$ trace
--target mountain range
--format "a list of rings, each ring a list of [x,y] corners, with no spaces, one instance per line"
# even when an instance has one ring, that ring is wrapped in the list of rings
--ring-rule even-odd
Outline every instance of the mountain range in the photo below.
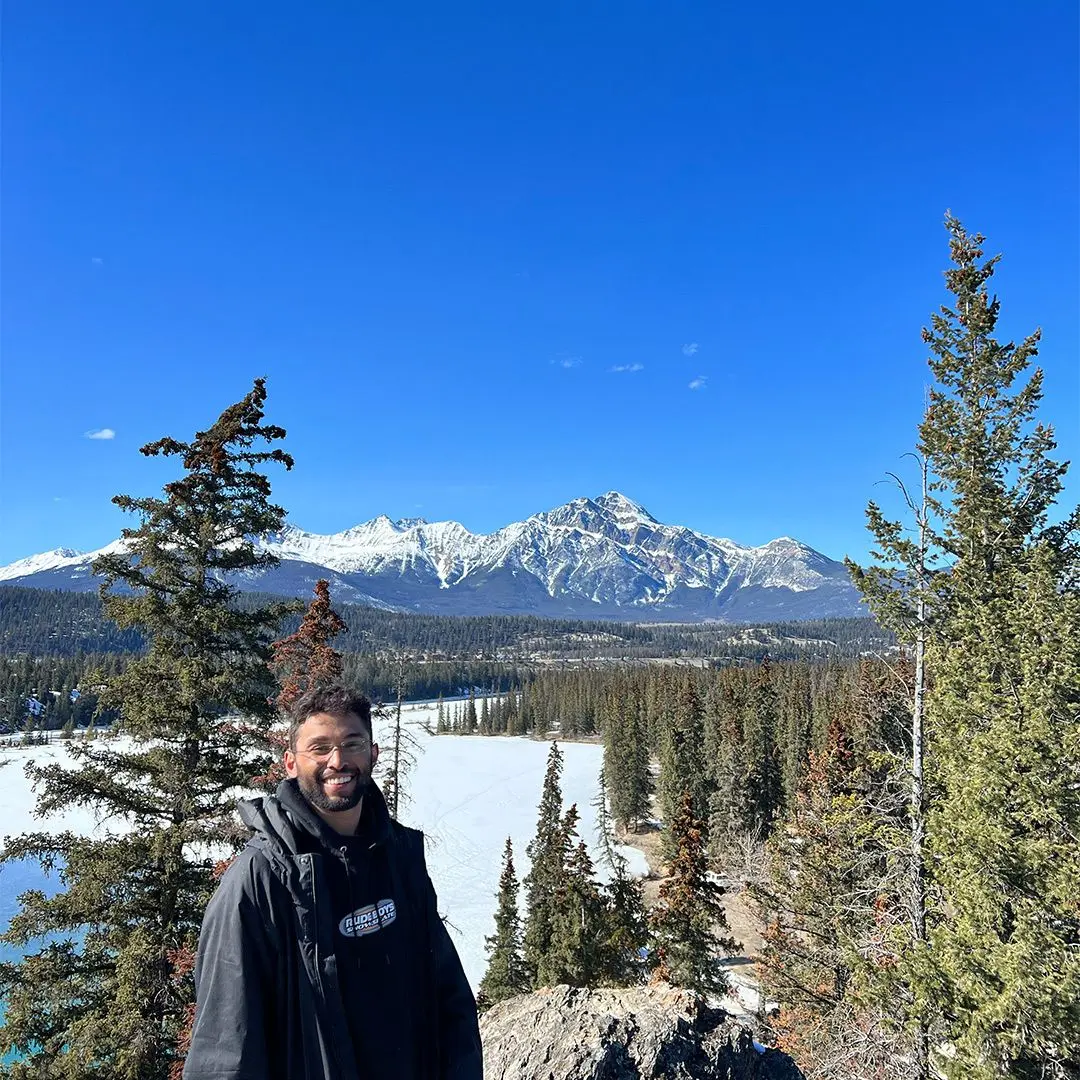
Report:
[[[334,535],[317,535],[292,526],[259,540],[259,546],[280,559],[278,567],[238,579],[238,586],[246,590],[308,597],[318,578],[328,578],[334,599],[399,611],[467,615],[492,613],[675,622],[792,620],[865,614],[844,565],[787,536],[753,548],[658,521],[638,504],[614,490],[594,499],[580,498],[488,534],[474,534],[459,523],[379,517]],[[120,540],[89,554],[62,548],[0,567],[0,583],[53,589],[88,590],[97,587],[90,566],[98,554],[124,549]]]

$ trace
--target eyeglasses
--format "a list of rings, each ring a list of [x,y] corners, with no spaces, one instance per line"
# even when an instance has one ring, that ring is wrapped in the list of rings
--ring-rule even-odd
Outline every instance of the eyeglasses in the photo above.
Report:
[[[339,744],[315,743],[297,752],[317,761],[324,761],[329,759],[335,750],[339,750],[343,758],[360,758],[371,750],[372,744],[370,740],[363,738],[350,738]]]

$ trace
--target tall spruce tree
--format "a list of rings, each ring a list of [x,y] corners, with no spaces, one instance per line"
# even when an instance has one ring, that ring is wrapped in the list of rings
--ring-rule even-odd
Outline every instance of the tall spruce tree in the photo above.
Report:
[[[688,675],[678,684],[670,711],[670,721],[664,733],[660,755],[659,800],[664,822],[663,851],[670,857],[677,849],[673,827],[684,793],[690,792],[695,816],[705,832],[709,805],[710,783],[704,755],[704,728],[702,703],[692,680]]]
[[[506,999],[529,991],[530,985],[522,951],[522,932],[519,905],[519,889],[513,859],[512,840],[508,837],[505,845],[495,918],[495,934],[484,939],[489,963],[479,986],[478,1002],[482,1010]]]
[[[315,583],[314,594],[296,632],[272,643],[270,666],[280,688],[274,700],[279,714],[278,722],[266,735],[267,748],[272,759],[266,774],[252,778],[255,787],[273,791],[285,775],[280,758],[288,743],[287,729],[280,718],[304,692],[316,685],[332,683],[341,677],[343,670],[343,657],[329,642],[349,629],[331,604],[328,579],[320,579]]]
[[[60,870],[62,890],[52,898],[31,890],[2,938],[6,946],[25,951],[22,961],[0,964],[0,992],[6,1004],[0,1050],[21,1056],[4,1070],[15,1080],[34,1077],[166,1080],[177,1061],[176,1042],[194,1000],[190,962],[205,904],[213,888],[211,849],[221,843],[224,822],[234,808],[232,792],[266,767],[266,757],[228,717],[265,730],[271,719],[270,642],[287,604],[238,608],[229,575],[268,568],[277,561],[254,546],[256,537],[282,527],[284,512],[270,501],[270,482],[260,469],[269,461],[291,468],[292,458],[279,448],[257,448],[284,438],[284,430],[263,423],[264,383],[258,379],[251,392],[187,444],[168,437],[142,447],[145,456],[180,456],[185,474],[165,486],[162,498],[115,497],[119,508],[139,515],[140,526],[123,531],[126,550],[97,560],[105,612],[122,628],[138,628],[147,640],[148,650],[107,682],[101,704],[118,712],[121,742],[67,743],[73,768],[57,765],[32,768],[41,815],[79,804],[129,827],[121,835],[98,839],[40,832],[12,838],[3,849],[4,862],[28,857]]]
[[[982,236],[969,234],[952,216],[946,218],[953,266],[945,275],[954,303],[939,310],[924,333],[935,381],[920,429],[918,450],[926,471],[925,496],[914,508],[919,541],[904,541],[902,526],[871,508],[871,523],[885,566],[870,568],[859,583],[886,617],[900,610],[893,592],[910,595],[908,641],[923,634],[926,669],[925,722],[912,733],[925,736],[926,783],[919,794],[913,777],[913,814],[920,794],[925,806],[925,895],[937,900],[927,911],[925,941],[900,970],[921,1010],[920,1023],[939,1033],[932,1046],[949,1045],[937,1065],[952,1077],[1064,1077],[1080,1058],[1080,918],[1074,898],[1080,893],[1080,785],[1080,668],[1077,651],[1078,597],[1080,582],[1076,510],[1057,525],[1047,524],[1067,467],[1049,457],[1055,446],[1052,430],[1036,422],[1043,374],[1028,370],[1038,348],[1038,332],[1017,344],[995,340],[1000,301],[988,290],[999,257],[983,259]]]
[[[722,993],[727,987],[726,978],[719,964],[722,950],[733,947],[721,898],[725,890],[708,875],[703,824],[695,814],[692,794],[686,791],[671,826],[675,852],[668,869],[668,875],[661,884],[658,903],[651,913],[651,925],[655,942],[655,978],[704,994]]]
[[[332,605],[328,580],[321,579],[316,582],[313,596],[296,632],[273,643],[272,648],[271,668],[281,687],[275,702],[280,710],[287,711],[302,694],[313,686],[335,682],[341,677],[343,669],[342,655],[329,644],[333,639],[349,629]]]
[[[597,796],[594,802],[600,867],[609,877],[602,887],[605,917],[601,943],[600,978],[606,984],[617,986],[631,986],[644,981],[646,968],[642,957],[649,944],[649,928],[642,882],[631,875],[626,859],[615,845],[611,816],[609,812],[605,773],[602,768],[599,775]]]
[[[536,986],[568,985],[584,987],[596,985],[603,981],[605,956],[603,945],[606,937],[607,919],[603,896],[595,879],[592,860],[577,832],[579,813],[575,804],[568,808],[559,826],[558,843],[561,867],[553,898],[550,942],[537,967]]]
[[[955,1053],[944,1065],[952,1075],[974,1077],[1062,1075],[1080,1066],[1080,844],[1080,698],[1078,513],[1074,510],[1062,525],[1048,526],[1048,514],[1060,493],[1066,466],[1051,459],[1053,432],[1034,420],[1042,394],[1042,371],[1027,372],[1039,344],[1037,331],[1018,345],[994,339],[1000,303],[988,290],[998,257],[983,260],[982,239],[949,217],[953,266],[945,275],[955,308],[943,308],[925,334],[936,382],[920,432],[920,452],[929,465],[933,539],[952,563],[943,582],[946,626],[928,650],[933,686],[929,701],[942,794],[931,808],[928,837],[945,909],[931,932],[929,985],[944,987],[942,1003]]]
[[[603,717],[604,757],[604,772],[607,789],[610,793],[611,813],[620,827],[627,831],[638,829],[642,821],[648,817],[650,808],[651,780],[649,772],[649,752],[644,725],[640,714],[642,706],[635,696],[626,693],[626,688],[620,686],[605,702]]]
[[[777,745],[777,721],[778,709],[777,694],[772,684],[772,666],[766,658],[756,672],[745,704],[743,729],[747,771],[746,784],[747,807],[746,812],[752,831],[764,839],[769,835],[784,803],[781,763]]]
[[[554,740],[549,750],[538,813],[536,832],[526,851],[532,865],[524,880],[526,891],[526,923],[523,942],[523,952],[531,983],[537,985],[538,974],[551,947],[556,917],[556,896],[561,885],[564,865],[564,843],[561,781],[563,754]]]

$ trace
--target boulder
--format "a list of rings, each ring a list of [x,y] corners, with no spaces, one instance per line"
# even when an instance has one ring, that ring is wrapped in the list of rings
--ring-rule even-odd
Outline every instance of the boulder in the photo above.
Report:
[[[750,1080],[804,1080],[790,1057],[772,1049],[761,1054],[755,1047],[751,1031],[694,994],[661,985],[626,989],[584,989],[560,986],[513,998],[494,1006],[480,1018],[487,1080]]]

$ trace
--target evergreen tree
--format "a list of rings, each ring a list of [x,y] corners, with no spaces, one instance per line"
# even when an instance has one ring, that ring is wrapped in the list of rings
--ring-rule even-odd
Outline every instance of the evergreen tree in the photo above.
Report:
[[[862,994],[867,975],[890,969],[895,962],[895,935],[890,921],[902,913],[894,854],[902,829],[903,788],[896,778],[874,772],[854,754],[847,724],[833,723],[825,750],[812,751],[785,828],[777,830],[767,845],[767,884],[753,889],[767,919],[761,967],[763,986],[781,1008],[770,1022],[772,1034],[808,1076],[841,1075],[861,1080],[896,1075],[901,1062],[911,1060],[908,1041],[898,1024],[888,1022],[896,1001],[879,1002]],[[893,813],[884,815],[878,811],[891,799]]]
[[[902,968],[913,998],[924,1003],[923,1024],[935,1024],[951,1050],[937,1064],[952,1077],[1064,1077],[1080,1057],[1080,913],[1077,909],[1080,819],[1077,633],[1080,578],[1076,510],[1055,527],[1047,524],[1067,467],[1052,460],[1053,431],[1035,421],[1043,381],[1040,370],[1025,374],[1038,350],[1038,332],[1015,345],[994,339],[1000,303],[988,290],[998,258],[983,259],[982,240],[948,217],[953,266],[945,275],[954,306],[942,308],[924,332],[936,381],[920,430],[919,452],[928,478],[917,518],[925,551],[903,550],[899,523],[870,519],[888,566],[867,572],[872,578],[903,577],[925,603],[926,651],[926,874],[935,904],[928,912],[926,942]],[[937,572],[918,575],[924,553],[926,566]],[[869,595],[882,606],[880,587]]]
[[[1080,518],[1075,510],[1060,527],[1046,524],[1068,466],[1052,461],[1053,431],[1035,422],[1043,376],[1037,368],[1017,387],[1037,352],[1038,332],[1016,345],[993,338],[1000,306],[987,287],[998,258],[982,259],[981,240],[949,218],[953,267],[945,276],[956,308],[943,308],[925,334],[936,382],[920,432],[920,450],[929,465],[934,538],[952,562],[943,584],[945,631],[931,646],[928,660],[934,681],[929,702],[943,794],[931,808],[929,841],[946,907],[931,933],[931,986],[944,982],[943,1004],[956,1054],[945,1065],[950,1074],[974,1077],[1065,1075],[1065,1062],[1080,1063],[1080,856],[1080,654],[1078,650],[1080,563],[1075,534]]]
[[[285,713],[301,695],[313,686],[334,683],[340,679],[343,671],[342,655],[330,645],[330,641],[349,629],[346,624],[332,606],[328,580],[320,579],[315,584],[313,597],[296,632],[273,643],[271,668],[281,688],[274,703]]]
[[[273,643],[270,667],[280,687],[274,702],[280,713],[286,713],[300,696],[313,686],[332,683],[340,679],[343,671],[343,657],[330,645],[330,641],[349,629],[331,605],[328,580],[320,579],[315,583],[314,594],[297,631]],[[253,785],[272,792],[285,774],[280,758],[288,743],[287,731],[279,724],[266,734],[267,748],[272,758],[270,767],[264,775],[253,778]]]
[[[553,895],[550,942],[537,966],[536,986],[568,985],[583,987],[596,985],[601,981],[604,958],[602,946],[606,927],[606,915],[600,890],[594,878],[594,866],[584,843],[577,834],[579,815],[576,805],[571,805],[559,824],[557,837],[560,871]]]
[[[518,904],[518,884],[513,859],[512,840],[508,837],[506,841],[498,894],[498,903],[495,919],[495,934],[485,938],[488,965],[480,985],[478,999],[481,1009],[485,1009],[505,999],[528,992],[530,988],[528,974],[522,953],[522,935],[520,914]]]
[[[526,889],[526,923],[523,941],[523,952],[531,983],[536,987],[539,972],[551,947],[556,917],[556,894],[561,886],[565,860],[561,784],[563,757],[557,743],[553,741],[549,751],[539,807],[536,834],[526,850],[532,865],[524,881]]]
[[[733,946],[721,900],[724,890],[708,876],[704,834],[701,821],[695,815],[692,795],[688,790],[683,796],[672,825],[675,854],[668,868],[668,875],[661,884],[658,903],[651,915],[652,930],[655,938],[656,978],[704,994],[723,993],[728,985],[718,962],[722,950]]]
[[[649,943],[648,921],[642,883],[630,875],[626,859],[615,847],[608,805],[604,769],[600,773],[595,807],[601,867],[610,876],[602,889],[605,915],[598,967],[600,981],[615,986],[632,986],[644,981],[646,969],[643,954]]]
[[[745,838],[758,839],[749,790],[749,771],[743,735],[743,709],[741,697],[731,686],[717,685],[709,696],[708,722],[706,726],[709,757],[709,827],[710,855],[720,867],[738,869],[740,852]]]
[[[604,708],[603,732],[604,740],[604,774],[611,801],[611,814],[623,830],[639,829],[641,822],[649,816],[651,787],[651,778],[649,772],[649,751],[644,726],[641,720],[639,701],[624,687],[619,687],[608,698]]]
[[[682,680],[675,693],[670,722],[664,734],[660,757],[659,802],[665,826],[663,850],[669,856],[678,850],[673,827],[684,794],[689,792],[695,817],[704,832],[709,803],[709,780],[704,755],[704,730],[702,705],[693,682],[688,676]]]
[[[39,1077],[122,1080],[166,1080],[178,1062],[176,1044],[193,1000],[191,961],[204,906],[214,886],[207,847],[219,843],[234,806],[232,793],[267,763],[224,718],[235,715],[264,730],[271,720],[270,640],[287,607],[276,603],[240,610],[229,575],[268,568],[277,560],[256,550],[254,538],[282,527],[284,512],[270,501],[270,482],[259,468],[268,462],[293,465],[284,450],[253,448],[283,438],[283,429],[262,423],[265,387],[258,379],[252,391],[188,444],[167,437],[142,448],[147,456],[181,456],[185,474],[164,487],[164,498],[115,497],[115,504],[140,516],[141,524],[122,533],[128,550],[98,559],[104,611],[122,628],[138,628],[148,640],[148,651],[108,680],[101,702],[120,712],[118,726],[131,748],[74,742],[67,744],[76,767],[37,766],[38,811],[46,815],[77,804],[127,821],[130,831],[104,840],[38,832],[13,838],[4,846],[3,861],[34,857],[46,867],[62,866],[64,889],[52,897],[29,891],[3,938],[5,946],[27,951],[21,961],[0,964],[0,992],[6,1005],[0,1050],[22,1058],[4,1069],[15,1080]]]
[[[751,832],[764,839],[771,833],[774,824],[784,805],[780,756],[777,745],[777,695],[772,683],[772,666],[767,658],[757,670],[745,705],[745,717],[743,727],[746,769],[746,795],[748,802],[746,810]]]
[[[421,748],[419,741],[402,714],[407,686],[406,657],[400,653],[397,659],[397,673],[395,689],[395,704],[389,712],[380,708],[374,713],[378,721],[389,721],[389,734],[382,746],[385,755],[379,759],[382,778],[380,787],[392,818],[397,820],[407,800],[407,778],[414,767]]]

